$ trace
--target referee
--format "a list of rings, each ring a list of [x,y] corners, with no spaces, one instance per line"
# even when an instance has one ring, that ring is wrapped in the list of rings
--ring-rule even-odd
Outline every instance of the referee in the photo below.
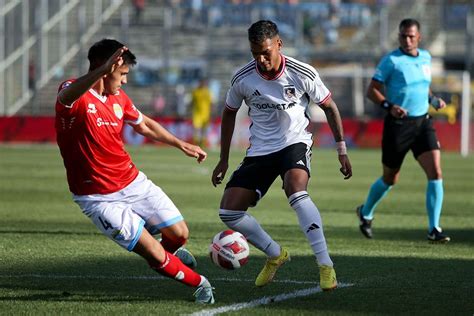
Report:
[[[365,203],[357,207],[357,212],[360,222],[360,230],[365,237],[372,238],[372,223],[376,206],[380,201],[398,181],[401,167],[406,154],[410,150],[426,174],[428,181],[426,191],[426,205],[428,217],[428,240],[437,243],[445,243],[450,241],[450,237],[444,235],[439,224],[443,200],[443,184],[440,157],[440,146],[430,117],[427,113],[430,104],[437,110],[446,106],[443,100],[433,95],[430,89],[431,77],[431,56],[428,51],[418,48],[421,39],[419,22],[413,19],[403,19],[399,25],[399,41],[400,47],[384,56],[378,65],[367,91],[367,97],[387,111],[384,124],[382,147],[383,176],[377,179],[371,186]]]

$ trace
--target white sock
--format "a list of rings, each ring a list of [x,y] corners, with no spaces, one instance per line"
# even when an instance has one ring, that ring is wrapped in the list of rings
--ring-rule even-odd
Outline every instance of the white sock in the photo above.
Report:
[[[319,265],[324,265],[333,266],[333,263],[329,255],[324,235],[321,217],[318,209],[311,199],[306,191],[301,191],[293,194],[288,198],[289,204],[295,211],[297,215],[300,227],[307,238]]]
[[[250,243],[265,253],[269,257],[276,257],[280,255],[281,248],[279,244],[274,241],[267,232],[265,232],[256,219],[245,211],[233,210],[220,209],[219,214],[222,221],[230,228],[243,234]]]

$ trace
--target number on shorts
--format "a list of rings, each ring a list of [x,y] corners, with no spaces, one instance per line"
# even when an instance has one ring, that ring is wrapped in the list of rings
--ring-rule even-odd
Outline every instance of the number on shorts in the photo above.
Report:
[[[98,217],[102,225],[106,230],[110,228],[111,229],[113,228],[111,224],[109,224],[111,223],[107,221],[102,219],[101,217]]]

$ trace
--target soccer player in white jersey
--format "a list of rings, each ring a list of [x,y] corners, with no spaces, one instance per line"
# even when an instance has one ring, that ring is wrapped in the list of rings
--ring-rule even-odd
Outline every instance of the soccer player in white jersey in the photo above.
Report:
[[[250,146],[244,159],[239,168],[235,170],[227,184],[221,201],[219,215],[221,219],[228,227],[241,233],[256,247],[265,253],[268,258],[264,267],[256,279],[255,286],[263,286],[272,281],[278,268],[290,259],[288,250],[280,246],[247,211],[249,207],[254,206],[265,194],[275,179],[279,176],[283,179],[283,187],[289,203],[296,213],[301,229],[306,236],[315,255],[320,269],[320,285],[323,290],[331,290],[337,287],[336,273],[326,245],[320,213],[307,192],[310,170],[312,136],[306,129],[310,121],[305,113],[311,100],[320,106],[324,111],[336,141],[339,161],[341,166],[340,170],[346,180],[352,176],[352,169],[347,153],[340,114],[328,90],[313,67],[281,53],[282,44],[276,23],[264,20],[252,24],[248,31],[251,52],[254,60],[238,70],[232,79],[222,117],[220,159],[212,173],[212,182],[214,186],[221,183],[228,169],[229,151],[235,123],[236,114],[243,101],[249,106],[250,126]]]
[[[195,265],[194,257],[182,248],[188,237],[188,229],[180,212],[168,196],[142,173],[137,168],[126,151],[121,137],[124,124],[130,124],[136,132],[152,140],[166,143],[180,149],[185,155],[196,158],[198,162],[205,161],[207,154],[199,147],[185,142],[175,137],[155,121],[140,112],[121,88],[127,81],[130,66],[136,64],[136,57],[120,42],[110,39],[104,39],[91,46],[88,55],[90,66],[88,73],[76,79],[70,79],[60,85],[56,103],[56,123],[57,141],[66,168],[68,184],[74,200],[102,233],[122,247],[143,257],[152,269],[163,275],[195,288],[196,303],[214,303],[212,288],[207,279],[184,264],[182,260],[187,259],[189,265]],[[161,242],[155,239],[152,234],[161,233]]]

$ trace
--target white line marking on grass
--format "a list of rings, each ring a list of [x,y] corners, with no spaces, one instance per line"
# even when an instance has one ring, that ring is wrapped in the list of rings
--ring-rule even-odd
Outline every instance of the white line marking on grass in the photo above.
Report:
[[[101,279],[124,280],[164,280],[169,278],[158,276],[110,276],[102,275],[104,276],[94,275],[67,275],[45,274],[21,274],[17,275],[0,275],[0,278],[33,278],[56,279]],[[309,284],[316,285],[318,282],[304,281],[283,279],[281,280],[273,280],[273,283],[300,284]],[[210,281],[238,282],[254,282],[254,279],[225,278],[211,278]]]
[[[190,314],[190,316],[209,316],[216,315],[222,313],[228,312],[232,312],[248,308],[256,307],[262,305],[266,305],[271,303],[283,301],[299,297],[303,297],[322,292],[321,288],[318,286],[310,288],[299,290],[289,293],[284,294],[280,294],[275,296],[264,297],[247,302],[234,304],[220,307],[212,309],[203,310]],[[339,283],[337,287],[341,288],[353,286],[353,284]]]

